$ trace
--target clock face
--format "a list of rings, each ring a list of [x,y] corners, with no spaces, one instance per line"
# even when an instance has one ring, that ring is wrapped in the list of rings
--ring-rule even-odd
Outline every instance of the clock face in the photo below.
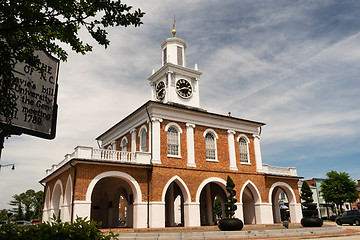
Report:
[[[192,87],[189,81],[188,81],[184,79],[181,79],[177,81],[176,86],[176,90],[179,96],[184,97],[182,98],[187,98],[191,97],[192,93]]]
[[[159,100],[163,100],[165,96],[166,91],[165,90],[165,83],[162,81],[160,82],[156,85],[156,98]]]

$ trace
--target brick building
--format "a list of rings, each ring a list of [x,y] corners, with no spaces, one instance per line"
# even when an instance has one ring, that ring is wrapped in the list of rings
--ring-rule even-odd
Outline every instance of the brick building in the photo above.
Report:
[[[65,159],[46,171],[46,177],[40,181],[45,184],[45,200],[43,210],[43,221],[49,221],[54,214],[60,217],[62,221],[73,221],[76,216],[86,217],[103,222],[103,226],[112,227],[120,226],[120,220],[124,220],[127,227],[141,228],[150,227],[162,227],[180,225],[189,226],[214,225],[213,203],[215,198],[219,199],[223,210],[227,195],[225,187],[227,175],[231,177],[236,185],[238,207],[235,216],[243,220],[245,224],[269,224],[280,221],[279,195],[283,191],[287,197],[291,222],[299,222],[302,217],[298,188],[298,176],[295,168],[274,167],[262,163],[260,147],[260,133],[264,123],[208,112],[200,107],[199,89],[201,72],[186,67],[185,54],[186,42],[173,36],[162,43],[162,67],[149,77],[152,99],[145,103],[139,108],[97,138],[101,145],[100,149],[78,146],[72,154],[66,155]]]

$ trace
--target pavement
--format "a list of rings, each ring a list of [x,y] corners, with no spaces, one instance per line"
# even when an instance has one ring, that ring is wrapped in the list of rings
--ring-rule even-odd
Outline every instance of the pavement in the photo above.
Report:
[[[339,240],[343,237],[348,236],[358,236],[360,240],[360,226],[350,228],[350,226],[338,226],[332,222],[324,222],[324,226],[315,228],[303,227],[298,223],[290,223],[288,228],[286,228],[281,224],[261,225],[263,224],[253,225],[245,225],[241,231],[221,231],[215,226],[193,227],[179,227],[161,228],[141,229],[119,228],[111,229],[114,233],[119,234],[118,239],[125,240],[188,240],[211,239],[259,239],[270,239],[274,240],[295,239],[316,239],[328,237],[338,237]],[[109,231],[104,229],[103,231]]]

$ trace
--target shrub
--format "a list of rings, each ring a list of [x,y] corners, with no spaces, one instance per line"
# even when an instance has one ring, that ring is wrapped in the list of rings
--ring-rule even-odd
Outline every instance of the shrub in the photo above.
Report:
[[[117,239],[118,234],[116,235],[110,231],[108,236],[99,230],[102,223],[91,220],[92,221],[77,217],[74,223],[67,223],[51,222],[43,223],[36,225],[32,226],[22,227],[15,223],[10,223],[3,225],[0,229],[0,240],[50,240],[48,239],[55,240],[104,240]]]
[[[234,189],[235,185],[232,179],[228,176],[227,179],[226,189],[229,194],[229,195],[227,198],[228,201],[225,204],[225,214],[227,218],[231,218],[234,216],[236,209],[237,211],[237,207],[235,204],[237,201],[236,197],[235,199],[236,193],[236,192]]]
[[[315,217],[317,214],[317,204],[313,203],[313,201],[314,201],[312,197],[313,193],[310,188],[309,184],[305,181],[304,180],[301,189],[301,195],[300,197],[304,202],[301,204],[306,208],[302,210],[303,212],[303,216],[306,217]]]

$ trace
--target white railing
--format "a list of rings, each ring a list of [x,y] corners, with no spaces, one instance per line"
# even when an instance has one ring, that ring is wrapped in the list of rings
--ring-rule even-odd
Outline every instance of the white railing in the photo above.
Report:
[[[135,162],[135,153],[122,151],[109,150],[101,149],[92,149],[92,158],[90,159],[96,159],[113,161],[130,162]]]
[[[263,164],[263,171],[268,174],[278,175],[283,176],[298,176],[297,173],[297,169],[294,167],[283,167],[271,166],[267,164]]]
[[[46,170],[46,175],[50,174],[65,164],[69,161],[73,159],[82,159],[102,161],[110,161],[123,163],[140,164],[144,164],[149,165],[150,163],[151,154],[147,152],[132,152],[120,151],[101,149],[95,149],[91,147],[78,146],[73,153],[65,155],[65,159],[61,161],[61,162],[57,164],[53,164],[51,168]]]

